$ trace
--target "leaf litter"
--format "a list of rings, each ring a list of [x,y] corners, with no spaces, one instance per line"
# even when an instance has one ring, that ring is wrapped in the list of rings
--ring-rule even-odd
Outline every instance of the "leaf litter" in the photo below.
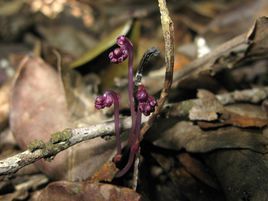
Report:
[[[267,98],[267,57],[268,47],[267,38],[268,30],[267,5],[266,0],[250,1],[201,1],[168,2],[171,17],[175,25],[175,67],[174,82],[166,105],[141,143],[141,152],[137,192],[119,186],[130,187],[132,182],[132,171],[123,177],[114,179],[115,173],[124,164],[114,164],[111,160],[115,152],[114,137],[98,138],[80,143],[60,153],[49,161],[43,159],[35,163],[36,166],[28,166],[11,176],[1,176],[0,198],[6,200],[176,200],[242,200],[261,201],[267,199],[267,127],[268,119],[266,106]],[[0,71],[3,76],[0,91],[0,155],[1,159],[25,149],[34,140],[49,141],[51,133],[72,127],[82,127],[108,121],[112,118],[112,110],[101,112],[94,109],[94,98],[108,87],[119,92],[121,98],[120,118],[129,116],[125,78],[126,74],[125,65],[116,67],[108,63],[107,55],[119,32],[133,37],[138,64],[140,56],[150,47],[157,47],[162,53],[146,67],[142,82],[147,87],[150,94],[158,95],[162,88],[164,72],[164,47],[159,16],[156,2],[144,2],[133,0],[127,3],[123,1],[100,1],[96,2],[55,0],[51,6],[64,5],[57,15],[50,16],[46,10],[50,8],[45,2],[39,1],[40,9],[32,9],[34,1],[23,1],[1,2],[0,19]],[[22,58],[28,58],[25,64],[18,68],[18,61]],[[201,52],[206,48],[206,55],[199,57]],[[16,75],[7,73],[16,70]],[[61,56],[55,57],[55,50]],[[204,45],[198,44],[201,38]],[[9,65],[1,62],[6,60]],[[11,137],[10,129],[15,138]]]

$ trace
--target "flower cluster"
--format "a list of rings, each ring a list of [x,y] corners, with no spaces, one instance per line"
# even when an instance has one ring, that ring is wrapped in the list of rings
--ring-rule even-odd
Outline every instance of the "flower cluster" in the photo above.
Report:
[[[150,112],[154,112],[155,106],[158,104],[153,96],[149,96],[144,86],[142,85],[141,84],[138,88],[136,95],[136,98],[138,102],[138,109],[146,116],[148,116],[152,113]]]
[[[95,99],[95,108],[98,109],[103,109],[103,108],[112,106],[113,102],[114,102],[113,99],[112,95],[108,92],[105,92],[103,95],[99,96]]]
[[[114,158],[114,160],[115,162],[120,161],[121,157],[121,147],[120,132],[120,128],[119,109],[119,98],[116,92],[112,91],[106,91],[103,95],[99,96],[95,99],[95,108],[99,110],[100,109],[102,109],[106,107],[111,107],[114,103],[114,121],[116,138],[117,152],[117,153]]]
[[[130,152],[128,161],[124,168],[117,174],[117,177],[124,175],[131,167],[134,161],[136,155],[139,149],[141,120],[142,114],[149,116],[153,112],[155,107],[157,103],[153,96],[148,95],[147,91],[143,85],[139,85],[136,95],[134,92],[133,69],[133,46],[130,40],[126,37],[122,35],[117,38],[117,45],[119,46],[109,53],[108,57],[112,63],[120,63],[128,58],[128,92],[129,104],[132,120],[132,126],[130,130],[129,139]],[[116,93],[112,91],[106,91],[102,96],[98,96],[95,101],[95,109],[102,109],[106,107],[110,107],[113,103],[114,105],[115,131],[116,136],[117,152],[116,156],[114,158],[115,163],[121,160],[121,150],[120,129],[119,122],[120,124],[119,115],[119,99]],[[135,106],[135,102],[137,103],[136,108]]]
[[[112,52],[110,52],[108,56],[111,62],[114,63],[119,63],[123,62],[127,57],[128,59],[129,54],[132,54],[133,47],[131,42],[124,36],[119,36],[117,39],[117,44],[119,47],[114,49]]]
[[[110,52],[108,56],[111,62],[114,63],[120,63],[124,61],[128,56],[128,53],[126,49],[124,48],[117,48],[115,49],[111,52]]]

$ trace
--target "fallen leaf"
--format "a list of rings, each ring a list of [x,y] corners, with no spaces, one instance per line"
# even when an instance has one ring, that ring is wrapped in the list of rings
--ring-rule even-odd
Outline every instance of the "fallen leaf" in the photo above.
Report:
[[[68,116],[69,116],[65,99],[63,86],[55,70],[42,61],[40,58],[29,58],[20,71],[15,83],[11,96],[10,127],[19,145],[24,149],[35,139],[47,141],[50,137],[50,134],[54,132],[72,126],[68,121]],[[49,175],[53,177],[57,175],[59,177],[64,177],[67,171],[67,166],[61,164],[64,164],[66,159],[66,153],[60,153],[55,160],[50,163],[43,161],[44,160],[36,162],[40,168]]]

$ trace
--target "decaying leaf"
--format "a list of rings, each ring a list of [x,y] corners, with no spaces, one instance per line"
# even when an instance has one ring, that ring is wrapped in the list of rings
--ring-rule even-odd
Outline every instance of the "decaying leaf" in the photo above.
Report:
[[[46,64],[39,58],[29,58],[27,62],[20,71],[12,92],[11,99],[11,103],[10,120],[11,130],[20,146],[25,149],[29,143],[35,139],[43,140],[47,140],[50,138],[50,134],[54,132],[72,126],[68,121],[68,112],[63,87],[56,71]],[[55,160],[50,163],[43,161],[38,162],[39,166],[41,166],[43,170],[52,176],[64,177],[63,172],[67,172],[67,165],[58,168],[61,164],[65,163],[66,158],[61,157],[66,154],[60,153]]]
[[[121,188],[108,184],[103,184],[83,182],[77,183],[79,182],[72,182],[61,181],[57,182],[51,183],[42,191],[37,200],[40,201],[49,201],[47,200],[54,201],[109,201],[113,200],[120,201],[141,201],[141,196],[133,190],[126,188]]]

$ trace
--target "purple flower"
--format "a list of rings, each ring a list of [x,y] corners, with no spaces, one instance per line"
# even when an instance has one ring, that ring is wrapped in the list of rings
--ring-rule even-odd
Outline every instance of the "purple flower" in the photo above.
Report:
[[[99,96],[95,99],[95,108],[98,109],[102,109],[106,107],[110,107],[113,103],[114,102],[113,98],[114,99],[110,91],[106,92],[103,94],[105,95]]]
[[[124,61],[128,56],[128,51],[124,48],[118,48],[114,49],[114,50],[110,52],[108,56],[111,62],[114,63],[120,63]]]
[[[152,107],[146,102],[143,102],[139,103],[138,109],[146,116],[149,116],[152,110]]]
[[[136,100],[137,98],[138,102],[146,102],[148,98],[148,94],[144,86],[142,85],[141,84],[138,88],[136,95]]]
[[[95,108],[98,109],[102,109],[106,107],[111,107],[114,103],[114,115],[115,131],[116,137],[117,153],[115,157],[114,156],[114,161],[117,162],[121,159],[121,147],[120,132],[120,128],[119,109],[119,98],[116,92],[112,91],[106,91],[102,96],[98,96],[95,100]]]
[[[95,100],[95,108],[99,110],[99,109],[103,109],[105,106],[105,102],[104,104],[105,100],[105,97],[103,96],[98,96]]]
[[[149,96],[148,93],[143,85],[140,85],[138,88],[136,95],[136,98],[138,102],[138,110],[144,114],[146,116],[148,116],[152,113],[150,112],[154,112],[155,106],[158,104],[153,96]]]
[[[142,114],[149,116],[155,109],[157,103],[154,97],[150,96],[143,85],[139,85],[136,94],[134,94],[133,68],[133,46],[130,40],[126,36],[122,35],[117,38],[117,45],[119,46],[109,53],[108,57],[112,63],[120,63],[128,58],[128,93],[129,103],[132,120],[132,128],[131,126],[129,137],[130,153],[128,161],[124,168],[116,175],[118,177],[123,176],[131,167],[139,149],[141,124]],[[109,107],[114,104],[115,131],[116,135],[117,153],[113,160],[116,162],[120,161],[121,157],[121,146],[119,130],[119,102],[118,97],[116,93],[112,91],[106,91],[103,95],[96,98],[95,105],[96,109],[102,109],[106,107]],[[135,100],[137,103],[137,112],[135,109]]]
[[[157,103],[154,97],[153,96],[149,96],[148,98],[148,102],[150,105],[150,106],[154,108],[157,104]]]

